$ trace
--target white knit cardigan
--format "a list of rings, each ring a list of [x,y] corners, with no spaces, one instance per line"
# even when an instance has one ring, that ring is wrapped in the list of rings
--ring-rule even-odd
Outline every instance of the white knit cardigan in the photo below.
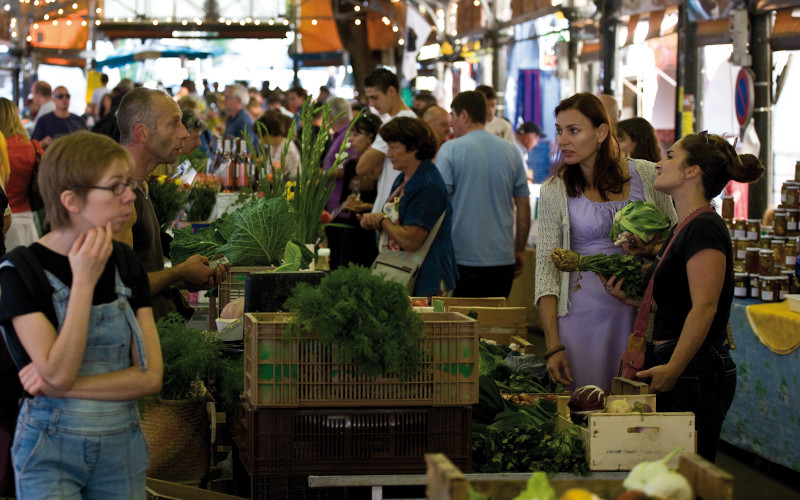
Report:
[[[540,195],[536,257],[535,290],[535,303],[537,307],[541,296],[552,295],[558,296],[558,317],[566,315],[569,309],[569,272],[558,272],[549,257],[554,248],[570,249],[570,224],[566,190],[563,179],[557,175],[550,178],[542,184]],[[654,164],[648,161],[629,159],[629,171],[634,168],[638,172],[643,185],[645,201],[652,202],[664,213],[668,214],[674,225],[677,221],[677,215],[670,197],[666,194],[657,191],[652,187],[656,176]]]

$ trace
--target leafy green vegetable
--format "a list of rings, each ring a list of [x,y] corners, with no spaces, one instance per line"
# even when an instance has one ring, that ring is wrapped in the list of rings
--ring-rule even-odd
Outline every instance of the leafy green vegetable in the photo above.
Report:
[[[653,203],[641,201],[634,201],[627,204],[615,214],[609,236],[616,246],[626,242],[636,245],[633,235],[638,235],[644,243],[648,243],[656,236],[671,226],[671,221],[668,215],[662,213]]]
[[[556,495],[555,491],[549,483],[546,474],[543,472],[535,472],[528,481],[526,487],[514,500],[556,500]]]
[[[511,375],[511,369],[502,356],[493,353],[488,349],[488,345],[481,341],[479,347],[480,362],[479,371],[480,375],[488,377],[493,380],[505,380]]]
[[[170,259],[174,266],[183,262],[193,255],[198,254],[211,258],[219,252],[219,248],[227,242],[229,232],[232,231],[232,224],[228,218],[223,216],[214,221],[207,227],[202,228],[195,234],[192,233],[192,228],[188,226],[175,231],[173,239],[170,246]]]
[[[212,333],[189,327],[185,319],[177,313],[172,313],[158,321],[157,327],[163,359],[163,382],[161,392],[154,397],[165,399],[186,399],[199,397],[203,395],[203,385],[201,381],[207,374],[209,369],[214,368],[221,357],[224,346],[221,340]]]
[[[590,271],[602,274],[607,277],[616,276],[625,279],[622,288],[628,297],[639,298],[643,296],[645,285],[644,275],[641,264],[634,256],[617,254],[608,255],[602,254],[583,256],[571,250],[556,248],[551,252],[550,257],[557,269],[565,272],[580,271]],[[576,284],[575,290],[579,289],[580,285]]]
[[[371,270],[361,266],[351,265],[332,271],[315,287],[307,283],[300,283],[294,288],[292,296],[284,303],[284,309],[294,313],[294,319],[287,329],[288,339],[302,331],[314,331],[326,346],[336,344],[335,357],[338,362],[355,362],[360,365],[361,373],[370,376],[385,374],[389,376],[410,377],[419,372],[424,351],[424,326],[420,316],[411,308],[405,288],[398,283],[372,275]]]
[[[279,265],[287,244],[292,239],[294,231],[295,215],[287,201],[280,197],[273,197],[268,199],[264,198],[248,203],[231,215],[233,229],[225,245],[219,247],[219,252],[223,253],[234,266],[254,266]]]

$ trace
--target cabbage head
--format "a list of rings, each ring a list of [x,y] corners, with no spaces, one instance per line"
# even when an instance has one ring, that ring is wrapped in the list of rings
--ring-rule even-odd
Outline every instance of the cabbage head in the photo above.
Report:
[[[643,242],[647,243],[671,226],[669,215],[662,213],[653,203],[641,201],[634,201],[626,205],[615,214],[609,237],[617,246],[626,241],[635,245],[634,235],[638,235]]]

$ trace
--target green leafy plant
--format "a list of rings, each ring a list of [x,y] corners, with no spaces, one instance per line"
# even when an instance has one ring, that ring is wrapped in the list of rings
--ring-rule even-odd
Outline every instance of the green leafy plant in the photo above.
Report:
[[[634,235],[639,236],[643,243],[648,243],[655,237],[660,237],[660,234],[671,226],[671,221],[668,215],[661,212],[653,203],[641,201],[634,201],[626,205],[615,214],[609,236],[612,241],[618,246],[623,243],[636,244]]]
[[[221,182],[218,176],[202,174],[198,174],[188,195],[188,206],[185,213],[185,220],[190,221],[206,221],[210,216],[217,201],[217,194],[220,190]]]
[[[207,375],[208,371],[216,366],[221,357],[224,347],[223,342],[211,333],[189,327],[185,319],[177,313],[172,313],[158,321],[157,326],[162,353],[164,370],[162,390],[154,398],[173,400],[198,398],[203,396],[205,390],[202,381]]]
[[[166,230],[170,228],[175,221],[178,214],[186,199],[186,189],[180,179],[171,179],[166,175],[152,176],[148,179],[148,194],[153,206],[161,229]]]
[[[191,226],[178,229],[173,232],[173,239],[170,245],[170,257],[173,265],[180,264],[193,255],[198,254],[211,258],[219,252],[219,248],[227,242],[234,229],[232,217],[222,215],[207,227],[199,229],[196,234],[192,232]]]
[[[219,248],[219,252],[223,253],[233,265],[242,266],[279,265],[287,244],[294,237],[297,218],[291,207],[285,199],[278,197],[263,198],[250,202],[230,215],[233,226],[233,231],[227,239],[226,244]]]
[[[607,278],[614,276],[625,279],[622,289],[628,297],[639,298],[643,296],[645,285],[644,275],[641,264],[634,256],[617,254],[607,255],[601,254],[585,256],[570,250],[556,248],[551,252],[550,257],[557,269],[565,272],[580,271],[592,271],[603,275]],[[580,285],[576,283],[575,290],[580,289]]]
[[[424,325],[419,315],[412,310],[405,288],[396,282],[386,281],[362,266],[352,265],[331,271],[316,288],[306,283],[298,284],[283,308],[294,313],[294,318],[287,328],[286,335],[288,340],[304,331],[314,331],[325,345],[336,345],[335,355],[338,363],[357,362],[360,366],[360,373],[369,376],[385,375],[389,376],[410,377],[419,372],[424,351],[422,343],[424,336]]]

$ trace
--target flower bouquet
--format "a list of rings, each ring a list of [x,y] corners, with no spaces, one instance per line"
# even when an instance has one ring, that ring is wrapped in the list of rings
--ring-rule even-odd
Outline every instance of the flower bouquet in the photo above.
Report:
[[[149,197],[152,203],[157,216],[160,228],[165,231],[169,229],[174,222],[179,211],[186,200],[187,187],[183,185],[180,179],[171,179],[166,175],[152,176],[148,179]]]
[[[208,174],[198,174],[188,195],[188,206],[186,210],[185,217],[186,221],[203,221],[208,220],[216,203],[217,195],[221,186],[221,181],[219,177]]]

